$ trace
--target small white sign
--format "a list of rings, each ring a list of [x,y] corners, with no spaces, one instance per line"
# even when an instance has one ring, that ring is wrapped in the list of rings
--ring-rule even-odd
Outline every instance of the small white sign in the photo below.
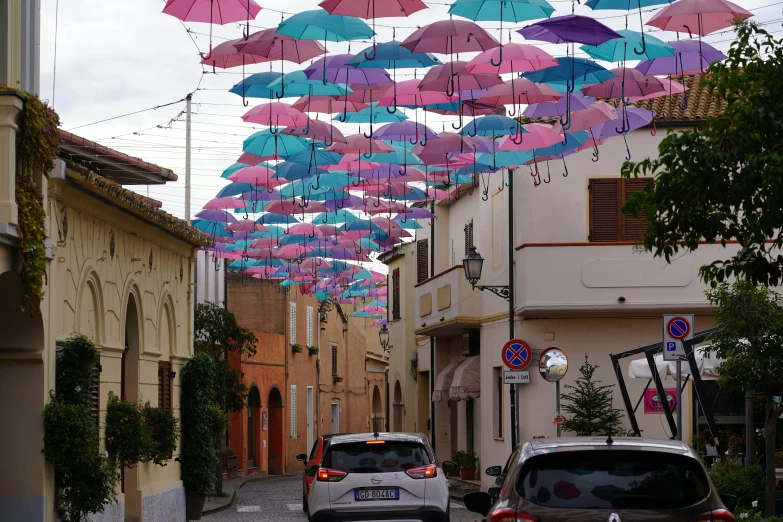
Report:
[[[693,332],[694,316],[691,314],[670,314],[663,316],[663,346],[664,350],[663,357],[665,361],[675,361],[684,359],[686,355],[683,342],[693,338]]]
[[[540,358],[540,354],[541,354],[543,350],[539,349],[534,349],[532,352],[532,358],[531,362],[529,366],[534,367],[539,365]]]
[[[526,384],[530,383],[530,375],[529,371],[523,370],[516,371],[504,371],[504,383],[509,384]]]

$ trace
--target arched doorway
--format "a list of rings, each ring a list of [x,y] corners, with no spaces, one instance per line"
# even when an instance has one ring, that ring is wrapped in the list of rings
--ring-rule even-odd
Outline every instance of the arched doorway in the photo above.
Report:
[[[267,403],[268,407],[269,449],[268,474],[283,474],[284,461],[283,448],[283,405],[281,393],[278,388],[273,387],[270,391]]]
[[[45,381],[44,361],[48,356],[45,346],[45,335],[44,322],[41,314],[24,311],[20,308],[21,280],[16,272],[5,272],[0,277],[0,295],[4,296],[0,303],[0,424],[7,427],[3,434],[3,443],[0,447],[0,489],[4,513],[17,513],[20,519],[45,520],[47,490],[46,485],[47,474],[44,456],[40,450],[44,435],[42,414],[50,384]]]
[[[404,424],[404,406],[402,398],[402,392],[400,382],[396,381],[394,389],[393,402],[393,426],[392,431],[397,432],[402,432]]]
[[[125,341],[125,347],[121,361],[121,397],[130,402],[136,402],[140,399],[139,392],[139,379],[141,343],[143,338],[141,331],[141,315],[135,293],[132,291],[128,296],[126,308],[124,333]],[[131,520],[135,518],[142,519],[142,495],[139,489],[139,465],[135,467],[121,470],[121,490],[125,495],[125,518]]]
[[[373,388],[372,411],[371,415],[372,421],[372,428],[374,432],[383,431],[383,411],[380,391],[377,385]]]
[[[252,386],[248,395],[247,418],[247,469],[259,467],[261,459],[260,450],[260,413],[261,401],[259,392],[257,386]]]

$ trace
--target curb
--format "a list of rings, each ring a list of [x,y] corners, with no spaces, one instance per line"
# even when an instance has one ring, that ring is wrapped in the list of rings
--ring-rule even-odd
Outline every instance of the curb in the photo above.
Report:
[[[296,476],[295,473],[288,473],[281,475],[265,475],[248,478],[242,481],[234,492],[230,501],[230,502],[222,506],[203,511],[201,516],[206,516],[224,511],[234,506],[238,499],[238,493],[246,484]]]

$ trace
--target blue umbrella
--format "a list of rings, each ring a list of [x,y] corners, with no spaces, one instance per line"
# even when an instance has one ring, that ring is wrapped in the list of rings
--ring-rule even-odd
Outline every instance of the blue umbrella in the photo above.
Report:
[[[318,165],[335,165],[339,163],[343,156],[343,154],[321,150],[317,150],[313,151],[302,151],[287,158],[288,163],[289,162],[297,163],[305,165],[313,164]]]
[[[649,60],[669,56],[674,56],[674,48],[667,43],[657,38],[647,35],[646,41],[644,33],[624,29],[617,31],[623,38],[610,40],[597,46],[583,45],[579,47],[593,58],[613,62],[625,62],[627,58],[637,60]],[[627,56],[629,48],[634,48],[637,57]],[[637,45],[641,45],[641,50],[637,49]]]
[[[319,40],[339,42],[372,38],[375,34],[367,24],[358,18],[349,16],[333,15],[321,9],[298,12],[278,25],[277,32],[301,40]]]
[[[313,80],[309,79],[304,71],[295,71],[276,77],[278,78],[267,86],[275,92],[276,98],[307,96],[342,96],[353,93],[353,90],[345,86],[338,84],[325,84],[320,80]]]
[[[489,115],[480,117],[474,119],[472,123],[472,132],[470,123],[460,130],[460,134],[467,135],[472,137],[477,135],[484,136],[507,135],[516,135],[520,132],[527,132],[520,124],[517,120],[506,116],[496,115]]]
[[[234,196],[250,191],[255,191],[256,187],[252,183],[238,182],[234,182],[224,187],[217,193],[216,197],[220,198],[221,197]]]
[[[230,89],[229,92],[242,96],[258,98],[270,98],[274,94],[273,90],[269,89],[268,85],[280,76],[277,72],[268,72],[256,73],[245,78]]]
[[[293,216],[274,213],[265,213],[255,221],[258,224],[287,224],[287,225],[299,223],[300,221]]]
[[[641,35],[641,49],[634,48],[635,53],[640,56],[646,53],[646,42],[644,32],[644,23],[642,15],[642,7],[648,7],[667,4],[671,4],[676,0],[588,0],[585,5],[594,10],[630,10],[634,8],[638,8],[640,17]]]

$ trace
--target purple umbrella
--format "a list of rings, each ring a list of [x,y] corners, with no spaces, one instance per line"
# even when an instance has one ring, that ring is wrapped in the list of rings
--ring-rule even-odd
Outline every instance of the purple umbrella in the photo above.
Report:
[[[418,207],[409,208],[405,213],[398,214],[392,219],[396,221],[408,219],[433,219],[436,217],[430,211],[423,208]]]
[[[408,120],[400,122],[393,122],[385,125],[375,130],[371,138],[375,139],[406,142],[414,138],[418,141],[420,135],[424,136],[424,139],[434,139],[439,138],[437,134],[429,128],[424,125]]]
[[[538,40],[553,43],[579,43],[596,46],[613,39],[622,38],[622,36],[605,25],[590,17],[572,14],[548,19],[527,26],[517,31],[525,38],[529,40]]]
[[[568,94],[569,101],[566,97],[561,98],[555,102],[543,102],[529,105],[522,114],[532,119],[536,118],[560,116],[566,113],[567,109],[567,101],[570,102],[570,106],[572,110],[581,110],[585,109],[597,101],[595,98],[586,96],[581,93]]]
[[[211,209],[207,210],[203,210],[197,213],[194,217],[200,218],[210,221],[222,223],[234,223],[237,221],[233,214],[223,210],[218,210]]]

